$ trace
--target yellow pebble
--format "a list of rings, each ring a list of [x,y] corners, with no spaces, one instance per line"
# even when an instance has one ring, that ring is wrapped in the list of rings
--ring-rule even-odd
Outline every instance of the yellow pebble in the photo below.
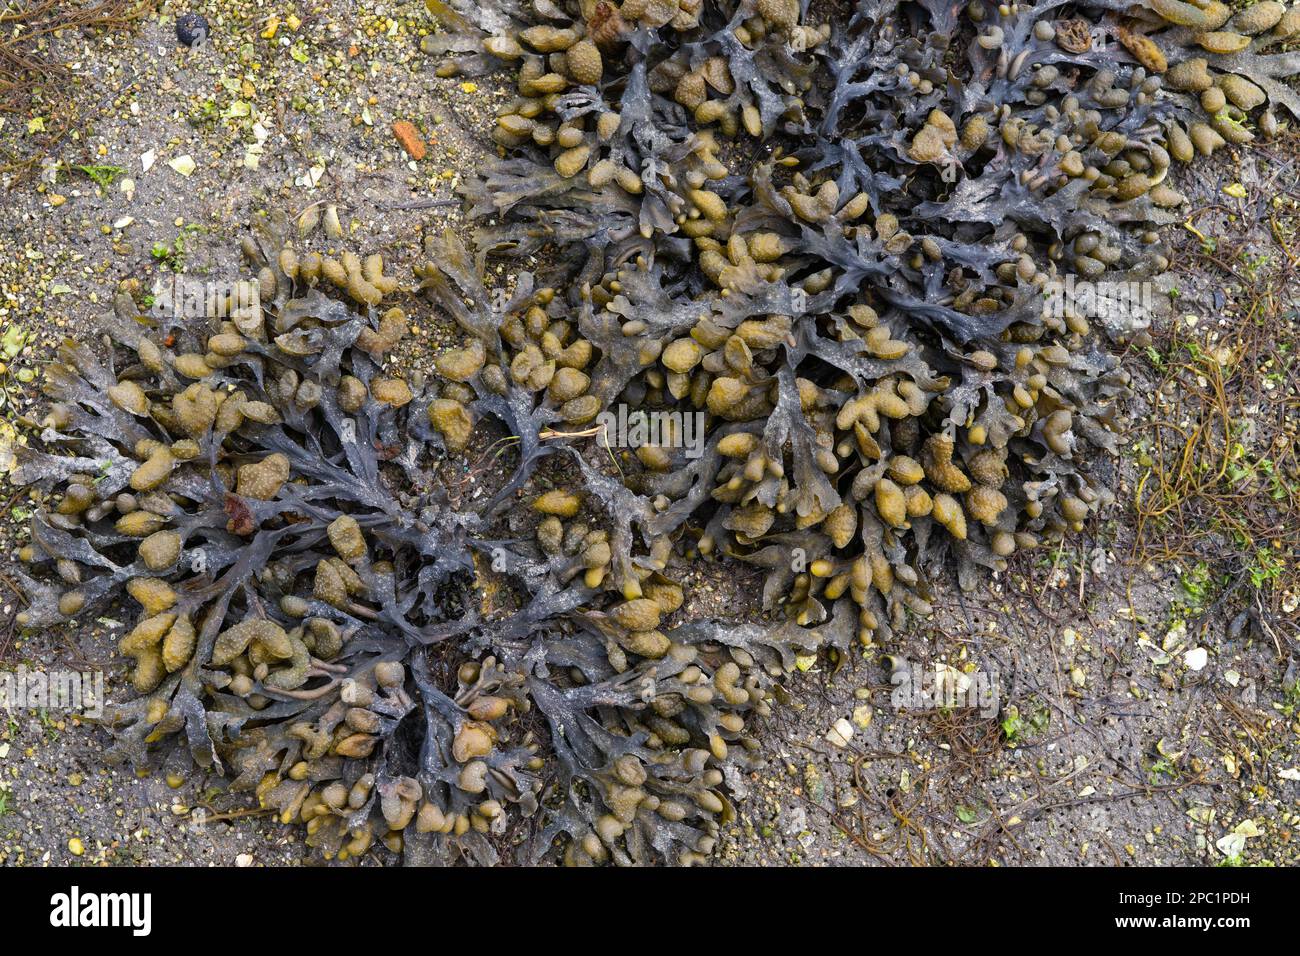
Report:
[[[68,850],[75,856],[81,856],[84,852],[84,844],[80,838],[75,837],[68,840]]]

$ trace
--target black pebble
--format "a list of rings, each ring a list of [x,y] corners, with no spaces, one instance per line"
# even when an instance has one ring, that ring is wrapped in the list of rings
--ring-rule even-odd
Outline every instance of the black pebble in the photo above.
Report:
[[[176,32],[178,41],[187,48],[206,42],[209,36],[210,30],[208,22],[203,16],[193,13],[188,13],[178,16],[176,24]]]

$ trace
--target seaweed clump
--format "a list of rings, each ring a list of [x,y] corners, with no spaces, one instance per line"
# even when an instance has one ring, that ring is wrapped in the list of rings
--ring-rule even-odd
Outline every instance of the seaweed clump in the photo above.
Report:
[[[295,251],[271,224],[246,244],[263,299],[204,329],[148,329],[125,299],[105,322],[128,360],[116,371],[69,344],[46,384],[55,404],[15,478],[51,493],[32,526],[29,626],[81,615],[125,592],[142,608],[123,644],[141,697],[115,712],[116,755],[144,764],[188,760],[229,772],[331,859],[355,858],[379,842],[417,862],[558,854],[570,863],[698,861],[733,812],[726,788],[757,744],[750,733],[798,656],[887,642],[908,616],[929,614],[934,580],[952,561],[964,588],[1017,552],[1077,531],[1113,498],[1104,469],[1127,379],[1103,341],[1139,334],[1149,316],[1060,294],[1074,282],[1146,283],[1168,267],[1156,228],[1185,200],[1166,183],[1169,167],[1274,124],[1272,107],[1296,108],[1280,77],[1296,71],[1290,55],[1265,53],[1295,17],[1264,2],[1240,14],[1228,40],[1212,5],[1090,3],[988,6],[860,0],[847,15],[819,23],[795,0],[538,3],[462,6],[453,31],[425,38],[442,75],[512,71],[519,96],[496,119],[501,159],[465,187],[474,250],[450,233],[430,240],[419,291],[465,331],[465,345],[438,357],[436,380],[405,379],[384,367],[408,327],[380,258]],[[769,626],[681,620],[681,567],[696,559],[738,560],[764,569]],[[453,510],[431,475],[439,456],[464,452],[484,418],[518,438],[514,470],[481,506]],[[676,424],[607,473],[599,456],[616,405],[661,412]],[[548,264],[493,296],[483,282],[485,261],[538,255]],[[521,594],[520,608],[507,616],[481,611],[474,592],[500,576]],[[575,475],[571,487],[540,487],[534,473],[552,455]],[[688,415],[704,421],[698,455],[682,440]],[[532,515],[519,516],[502,517],[522,494]],[[537,826],[515,841],[518,817]]]
[[[1239,40],[1218,36],[1228,9],[1175,3],[903,4],[860,0],[848,15],[820,22],[797,0],[673,7],[635,1],[528,5],[510,13],[468,10],[455,31],[424,40],[442,75],[508,70],[519,92],[496,120],[501,161],[465,187],[479,260],[547,254],[541,290],[517,312],[470,318],[456,301],[476,292],[441,263],[467,255],[450,239],[425,272],[438,301],[471,334],[481,391],[532,390],[540,423],[587,429],[615,404],[707,417],[705,454],[692,460],[680,443],[639,448],[622,519],[652,544],[669,535],[682,555],[723,555],[768,569],[764,608],[813,629],[851,606],[861,643],[884,641],[909,613],[928,614],[935,572],[952,556],[963,588],[973,586],[980,568],[1004,570],[1012,553],[1059,540],[1112,501],[1104,453],[1116,451],[1115,418],[1129,378],[1103,346],[1141,334],[1155,305],[1151,282],[1169,267],[1157,229],[1187,200],[1167,182],[1170,166],[1277,127],[1274,107],[1300,112],[1295,95],[1275,78],[1296,73],[1296,55],[1266,51],[1292,34],[1296,13],[1264,2],[1235,16]]]
[[[497,416],[526,440],[517,473],[477,511],[454,511],[434,474],[439,448],[459,447],[445,410],[468,396],[455,380],[436,389],[385,370],[385,359],[409,331],[406,314],[388,301],[398,288],[379,257],[296,251],[284,223],[262,222],[243,250],[257,280],[238,284],[207,322],[141,315],[125,293],[101,324],[115,344],[105,365],[84,345],[66,342],[43,383],[51,404],[33,448],[22,448],[13,481],[41,493],[19,579],[30,599],[18,623],[36,628],[94,613],[124,597],[138,614],[120,643],[138,698],[109,709],[110,758],[179,774],[192,765],[224,773],[287,823],[305,824],[308,842],[327,860],[354,860],[378,843],[417,862],[541,857],[567,832],[561,851],[573,862],[695,861],[708,851],[731,809],[720,787],[727,753],[751,747],[745,722],[770,708],[772,684],[809,640],[750,630],[721,638],[706,624],[659,630],[684,596],[663,573],[669,555],[661,547],[614,573],[627,599],[597,611],[592,601],[613,562],[610,533],[577,520],[584,496],[558,489],[532,496],[547,543],[491,537],[495,519],[545,455],[521,390],[476,411]],[[494,573],[512,578],[524,596],[520,611],[502,619],[483,614],[474,593]],[[450,377],[479,381],[473,349],[440,363]],[[519,817],[536,821],[536,838],[516,846],[506,824]]]

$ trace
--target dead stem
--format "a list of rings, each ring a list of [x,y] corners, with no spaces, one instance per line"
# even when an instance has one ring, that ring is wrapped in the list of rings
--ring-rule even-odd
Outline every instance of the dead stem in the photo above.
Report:
[[[1292,605],[1300,596],[1300,525],[1292,517],[1300,511],[1300,334],[1294,309],[1297,258],[1286,238],[1296,233],[1297,223],[1271,211],[1266,222],[1282,255],[1274,260],[1240,242],[1213,241],[1188,221],[1184,227],[1200,240],[1199,250],[1191,242],[1194,263],[1234,283],[1235,315],[1202,331],[1176,319],[1147,352],[1160,375],[1149,420],[1130,430],[1128,437],[1145,447],[1134,497],[1136,528],[1130,558],[1139,566],[1177,562],[1205,565],[1225,586],[1220,600],[1233,599],[1246,607],[1261,632],[1270,638],[1280,658],[1297,631]]]

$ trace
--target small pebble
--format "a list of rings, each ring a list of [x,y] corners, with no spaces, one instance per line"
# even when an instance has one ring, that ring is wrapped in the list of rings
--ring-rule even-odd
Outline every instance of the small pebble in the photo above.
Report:
[[[210,29],[208,22],[202,15],[191,13],[187,13],[179,15],[176,22],[176,33],[178,41],[183,45],[190,48],[205,43],[209,37]]]
[[[826,735],[826,740],[834,746],[841,748],[847,747],[853,736],[854,732],[853,724],[844,718],[839,718]]]

